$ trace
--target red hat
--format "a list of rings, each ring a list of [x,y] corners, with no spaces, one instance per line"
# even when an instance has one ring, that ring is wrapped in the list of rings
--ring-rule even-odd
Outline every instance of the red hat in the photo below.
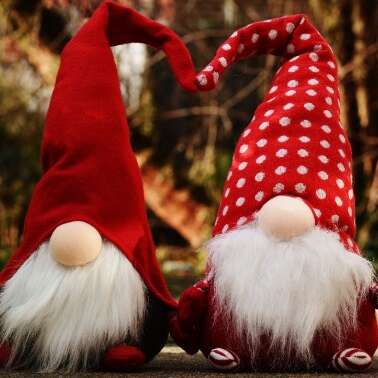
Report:
[[[324,228],[337,232],[347,248],[358,253],[358,248],[353,240],[355,233],[355,214],[351,170],[351,148],[340,122],[340,108],[336,61],[334,54],[326,41],[304,15],[293,15],[251,24],[233,33],[218,50],[214,59],[197,77],[199,86],[204,90],[212,89],[225,69],[235,61],[252,55],[269,53],[283,57],[283,62],[276,74],[270,89],[256,110],[253,118],[239,139],[228,176],[213,233],[215,235],[226,232],[253,220],[257,211],[270,199],[279,194],[301,197],[312,208],[317,224]]]
[[[168,28],[141,15],[132,9],[110,2],[104,2],[64,49],[60,66],[45,125],[42,149],[43,176],[36,186],[26,218],[22,243],[0,275],[0,286],[5,283],[42,242],[48,239],[55,228],[61,224],[76,220],[84,221],[94,226],[103,236],[117,246],[138,271],[147,287],[155,296],[169,306],[174,307],[175,302],[170,295],[160,271],[146,214],[141,176],[130,142],[129,130],[122,101],[116,67],[110,46],[131,42],[141,42],[164,50],[175,76],[182,86],[189,90],[195,90],[195,74],[190,56],[180,39]]]

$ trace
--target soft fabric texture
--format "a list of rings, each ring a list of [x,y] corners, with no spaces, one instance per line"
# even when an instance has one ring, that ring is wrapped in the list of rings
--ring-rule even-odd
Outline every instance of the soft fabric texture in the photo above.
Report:
[[[137,162],[130,144],[130,137],[115,64],[110,46],[132,42],[142,42],[164,51],[178,81],[188,90],[195,90],[195,74],[190,56],[178,36],[166,27],[141,15],[132,9],[112,2],[104,2],[67,45],[62,54],[60,67],[45,124],[42,147],[42,159],[44,174],[36,186],[25,221],[22,243],[0,275],[0,286],[4,285],[28,258],[50,235],[57,226],[70,221],[83,221],[95,227],[103,237],[114,243],[138,271],[150,292],[172,309],[176,305],[167,288],[155,257],[155,249],[147,219],[144,201],[142,182]]]
[[[39,369],[43,371],[52,371],[62,368],[69,371],[97,366],[102,355],[107,347],[128,341],[135,345],[140,338],[147,306],[145,285],[139,275],[124,255],[112,243],[104,242],[102,251],[95,261],[83,267],[68,268],[58,263],[52,258],[48,243],[44,243],[22,266],[4,287],[0,297],[1,341],[12,346],[12,357],[9,365],[29,365],[29,361],[38,362]]]

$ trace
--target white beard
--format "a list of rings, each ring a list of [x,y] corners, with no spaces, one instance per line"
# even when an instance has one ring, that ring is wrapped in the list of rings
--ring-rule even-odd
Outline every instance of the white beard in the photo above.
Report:
[[[294,350],[297,357],[308,365],[312,364],[311,344],[316,333],[324,331],[340,340],[344,327],[356,327],[359,301],[366,292],[373,279],[373,268],[367,260],[346,250],[335,233],[316,228],[312,231],[288,241],[279,241],[267,236],[254,223],[244,227],[216,237],[208,243],[210,270],[209,277],[214,280],[216,312],[220,315],[226,314],[230,323],[234,325],[239,336],[247,337],[252,359],[259,346],[262,336],[270,336],[272,341],[271,346],[283,351]]]
[[[17,361],[17,357],[30,358],[29,362],[36,364],[41,371],[51,371],[62,369],[70,371],[97,365],[101,354],[107,346],[114,345],[127,341],[137,341],[140,334],[146,307],[146,290],[142,279],[124,255],[111,242],[103,242],[102,251],[95,261],[83,267],[68,268],[57,263],[49,254],[49,243],[44,243],[28,259],[6,284],[0,298],[0,307],[2,342],[9,342],[12,348],[12,357],[9,365]],[[17,363],[28,364],[24,360]]]

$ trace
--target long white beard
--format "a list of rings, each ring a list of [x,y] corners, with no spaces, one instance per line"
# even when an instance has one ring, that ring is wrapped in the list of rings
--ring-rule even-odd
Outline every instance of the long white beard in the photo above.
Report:
[[[365,293],[373,279],[373,268],[367,260],[346,250],[338,240],[336,234],[317,228],[310,232],[289,241],[277,241],[265,235],[254,223],[212,239],[207,246],[210,253],[209,260],[212,268],[209,274],[214,281],[217,312],[228,315],[229,320],[236,328],[237,333],[247,337],[252,359],[259,346],[262,336],[270,336],[272,341],[271,347],[280,348],[281,352],[294,349],[297,357],[309,365],[312,363],[311,344],[317,332],[324,331],[339,339],[345,326],[354,327],[356,322],[359,300]]]
[[[29,359],[43,371],[51,371],[62,369],[70,371],[97,365],[100,357],[106,347],[127,341],[138,341],[146,307],[146,296],[144,283],[136,271],[124,255],[111,242],[104,242],[102,251],[95,261],[83,267],[67,268],[57,263],[49,254],[49,243],[44,243],[21,267],[5,286],[0,298],[0,307],[2,342],[10,342],[15,363],[18,355]]]

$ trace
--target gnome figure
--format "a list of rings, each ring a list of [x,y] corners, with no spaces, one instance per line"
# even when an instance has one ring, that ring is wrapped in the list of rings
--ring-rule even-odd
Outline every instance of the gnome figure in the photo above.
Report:
[[[377,297],[372,283],[373,271],[371,264],[362,256],[355,242],[355,213],[351,171],[351,149],[340,121],[340,108],[336,61],[330,46],[303,15],[293,15],[251,24],[233,33],[218,50],[214,59],[198,76],[198,87],[207,90],[213,88],[225,69],[236,60],[255,54],[271,53],[283,57],[283,62],[273,80],[273,84],[238,141],[213,230],[213,238],[206,244],[209,254],[206,278],[182,294],[177,312],[170,322],[172,336],[190,354],[200,349],[214,367],[220,370],[272,370],[331,369],[354,372],[365,370],[370,366],[378,339],[375,311]]]
[[[165,26],[148,19],[129,8],[105,1],[65,48],[47,117],[42,147],[43,176],[36,186],[26,218],[22,243],[0,275],[0,325],[1,333],[0,364],[9,368],[25,368],[45,371],[90,369],[127,370],[139,366],[157,354],[165,344],[168,332],[168,313],[177,306],[168,291],[159,268],[145,210],[142,183],[138,166],[130,144],[128,127],[120,91],[116,68],[110,46],[131,42],[143,42],[165,51],[174,73],[182,85],[188,89],[195,90],[195,75],[189,54],[177,36]]]

